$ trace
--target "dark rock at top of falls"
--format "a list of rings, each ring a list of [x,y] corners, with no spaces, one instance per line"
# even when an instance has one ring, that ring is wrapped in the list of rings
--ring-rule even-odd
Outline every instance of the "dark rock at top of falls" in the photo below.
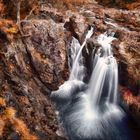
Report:
[[[127,9],[133,9],[139,7],[140,1],[140,0],[95,0],[101,4],[105,5],[106,6],[113,7],[111,6],[115,7]]]

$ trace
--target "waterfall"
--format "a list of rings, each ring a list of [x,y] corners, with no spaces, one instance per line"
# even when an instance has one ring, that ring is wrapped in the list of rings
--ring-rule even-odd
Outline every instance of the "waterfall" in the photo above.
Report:
[[[82,45],[81,46],[77,55],[75,58],[75,59],[74,63],[72,67],[72,71],[71,71],[69,80],[77,79],[78,80],[82,81],[84,77],[83,78],[84,74],[84,67],[82,61],[81,63],[82,59],[82,52],[83,48],[85,45],[87,41],[87,39],[91,37],[93,33],[93,27],[91,27],[91,28],[88,32]],[[75,45],[79,48],[78,46],[81,44],[75,43],[78,45]]]
[[[72,40],[70,44],[69,43],[67,49],[68,47],[67,51],[68,49],[67,54],[68,52],[68,58],[69,68],[71,71],[74,62],[75,62],[76,57],[80,49],[80,47],[81,47],[79,42],[76,38],[72,37]]]
[[[101,49],[100,47],[97,53],[96,52],[96,57],[94,62],[93,63],[94,67],[93,70],[89,84],[89,90],[88,88],[87,93],[90,97],[90,100],[91,98],[94,105],[93,106],[97,108],[98,107],[100,102],[107,104],[111,103],[112,102],[113,104],[117,103],[118,84],[118,68],[116,60],[113,56],[110,43],[115,39],[113,36],[113,35],[108,36],[107,33],[100,35],[97,40],[100,45],[101,43]]]
[[[105,33],[98,36],[97,41],[101,46],[96,53],[93,61],[92,62],[93,68],[91,76],[88,85],[83,82],[84,75],[85,76],[83,63],[82,62],[82,50],[85,45],[88,38],[90,38],[93,32],[93,27],[88,32],[84,42],[79,48],[79,43],[74,38],[71,45],[78,46],[78,52],[74,58],[74,62],[72,68],[69,80],[59,87],[58,91],[53,91],[51,95],[52,100],[56,103],[56,108],[59,112],[59,121],[61,125],[64,129],[63,133],[71,140],[119,140],[128,139],[127,130],[124,126],[125,126],[124,118],[126,117],[125,114],[118,104],[118,68],[116,59],[113,56],[111,45],[111,42],[115,39],[113,33]]]
[[[70,77],[68,81],[67,81],[62,85],[61,85],[57,91],[53,91],[51,95],[52,100],[56,102],[59,102],[59,104],[57,108],[61,108],[61,105],[63,105],[63,103],[69,104],[70,98],[72,98],[72,94],[73,94],[84,89],[86,86],[84,82],[83,81],[85,70],[85,68],[83,64],[83,60],[82,51],[84,46],[85,46],[87,39],[91,37],[93,33],[93,27],[91,27],[90,30],[89,29],[82,45],[80,45],[79,41],[75,38],[73,36],[71,44],[71,48],[70,52],[72,53],[71,58],[72,67]]]

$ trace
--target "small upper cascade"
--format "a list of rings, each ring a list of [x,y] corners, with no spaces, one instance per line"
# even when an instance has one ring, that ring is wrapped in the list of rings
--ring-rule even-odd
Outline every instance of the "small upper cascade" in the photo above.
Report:
[[[92,26],[91,28],[88,32],[82,45],[81,46],[79,42],[78,44],[78,39],[77,41],[73,41],[77,39],[73,38],[75,39],[73,40],[71,45],[73,45],[77,47],[78,45],[78,49],[80,45],[80,48],[78,52],[76,57],[75,58],[74,56],[75,60],[73,64],[69,79],[70,80],[78,80],[83,81],[84,76],[84,72],[85,68],[83,65],[83,59],[82,52],[83,48],[85,45],[87,41],[87,39],[88,39],[92,36],[94,28]],[[73,46],[72,47],[73,49]]]
[[[114,37],[114,33],[112,33],[108,34],[106,31],[105,33],[100,35],[97,40],[98,43],[101,44],[103,53],[102,52],[103,57],[105,57],[113,55],[111,50],[112,48],[111,47],[111,43],[115,38]]]
[[[81,46],[78,40],[74,37],[72,37],[72,41],[71,42],[68,46],[68,55],[69,53],[68,61],[70,70],[71,70],[74,62],[79,51]]]

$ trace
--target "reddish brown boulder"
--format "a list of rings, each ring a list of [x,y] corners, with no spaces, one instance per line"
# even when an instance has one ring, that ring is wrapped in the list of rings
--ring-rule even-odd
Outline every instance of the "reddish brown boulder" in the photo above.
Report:
[[[23,29],[25,34],[31,34],[29,35],[31,36],[26,39],[28,52],[30,53],[33,66],[34,66],[35,70],[43,83],[47,85],[50,89],[54,89],[58,87],[56,86],[62,84],[63,80],[65,79],[66,69],[66,49],[64,39],[65,41],[64,35],[63,24],[57,24],[52,20],[44,21],[46,20],[33,20],[30,22],[26,22],[22,23],[23,25]]]

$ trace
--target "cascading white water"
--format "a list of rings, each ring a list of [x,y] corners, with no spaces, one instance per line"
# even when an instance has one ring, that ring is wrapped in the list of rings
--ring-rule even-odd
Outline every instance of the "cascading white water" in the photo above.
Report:
[[[93,33],[93,27],[91,27],[91,28],[88,32],[82,45],[81,46],[77,55],[75,58],[75,60],[72,67],[72,71],[71,71],[69,80],[77,79],[78,80],[82,81],[84,77],[84,67],[82,61],[83,56],[82,58],[82,52],[83,48],[85,45],[87,41],[87,39],[91,37]],[[79,45],[81,45],[76,42],[77,45],[76,45],[79,49]],[[73,45],[75,45],[74,43]]]
[[[111,42],[115,39],[112,34],[109,35],[109,37],[107,33],[100,35],[97,40],[100,45],[101,43],[101,47],[97,52],[94,59],[93,64],[93,70],[88,86],[82,81],[84,76],[83,70],[81,71],[83,67],[83,63],[79,62],[82,57],[82,50],[85,45],[87,38],[86,38],[77,55],[73,64],[69,80],[64,83],[59,89],[58,91],[52,92],[52,98],[55,102],[58,110],[60,119],[59,120],[64,128],[68,137],[72,140],[117,140],[122,138],[127,139],[125,133],[128,133],[122,128],[123,124],[122,120],[125,116],[124,112],[121,109],[118,105],[118,71],[116,59],[113,56],[111,48]],[[87,37],[91,37],[93,29],[88,32]]]
[[[105,33],[100,35],[97,40],[100,45],[101,43],[102,48],[100,48],[96,54],[96,58],[93,64],[94,66],[90,82],[89,83],[89,87],[87,91],[87,93],[90,97],[91,100],[92,98],[92,104],[97,108],[102,99],[106,100],[101,102],[103,102],[107,104],[111,102],[114,104],[117,103],[117,99],[118,87],[117,89],[118,83],[118,69],[116,60],[113,56],[110,43],[115,39],[113,36],[109,36]],[[102,98],[102,95],[103,96],[105,97]],[[103,93],[106,92],[105,94]]]
[[[85,84],[83,81],[84,76],[85,68],[83,64],[83,61],[82,50],[86,43],[87,39],[91,37],[93,33],[93,27],[91,27],[90,30],[89,29],[82,45],[80,45],[79,41],[75,38],[73,36],[71,44],[71,50],[70,52],[74,54],[71,54],[72,67],[69,80],[67,81],[62,85],[61,85],[57,91],[52,92],[51,96],[53,99],[51,100],[59,101],[60,104],[64,102],[64,103],[69,104],[69,99],[73,96],[71,95],[77,91],[80,91],[84,89],[86,85]]]
[[[68,54],[69,54],[68,58],[69,68],[71,70],[74,62],[75,62],[76,57],[80,49],[80,47],[81,47],[79,42],[76,38],[72,37],[72,40],[70,44],[69,44],[67,48],[68,48],[67,51],[68,49]]]

